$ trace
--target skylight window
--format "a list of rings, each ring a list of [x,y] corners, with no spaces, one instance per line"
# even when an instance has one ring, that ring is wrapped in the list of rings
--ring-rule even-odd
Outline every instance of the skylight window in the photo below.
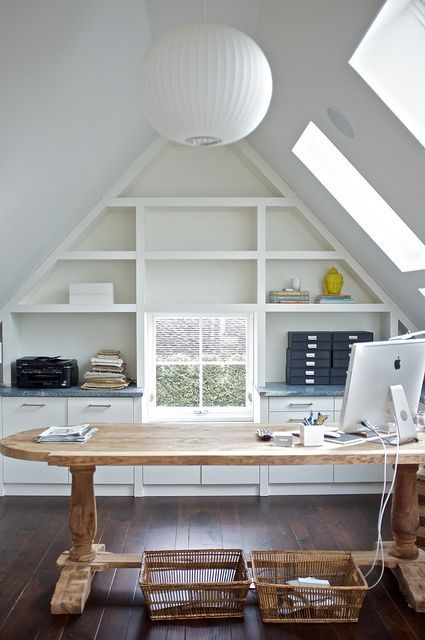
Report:
[[[373,240],[397,266],[403,272],[425,269],[425,246],[421,241],[393,210],[314,123],[310,122],[293,148],[294,153]]]
[[[425,0],[388,0],[385,4],[350,60],[350,64],[421,143],[425,147],[425,120],[423,115],[425,102]]]

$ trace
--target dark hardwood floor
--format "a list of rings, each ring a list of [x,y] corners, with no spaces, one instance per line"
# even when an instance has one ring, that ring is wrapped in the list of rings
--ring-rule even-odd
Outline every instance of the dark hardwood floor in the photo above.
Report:
[[[50,599],[59,573],[54,563],[60,552],[69,547],[68,526],[68,500],[60,497],[0,497],[0,640],[258,640],[313,638],[317,640],[420,640],[425,638],[425,614],[417,614],[407,606],[390,571],[386,570],[382,582],[367,594],[358,623],[334,624],[262,624],[254,593],[249,594],[244,620],[150,623],[139,588],[137,570],[111,570],[96,574],[84,613],[80,616],[52,616],[49,611]],[[368,549],[373,545],[379,496],[275,496],[271,497],[151,498],[98,498],[98,540],[105,543],[108,551],[133,552],[145,549],[202,548],[242,548],[248,552],[254,549]],[[384,524],[384,537],[390,535],[388,517]]]

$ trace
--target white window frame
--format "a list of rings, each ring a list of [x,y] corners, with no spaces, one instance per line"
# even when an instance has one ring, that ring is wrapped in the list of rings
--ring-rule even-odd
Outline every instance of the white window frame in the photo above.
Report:
[[[217,313],[152,312],[146,314],[146,358],[145,367],[146,379],[145,392],[147,396],[146,409],[148,422],[252,422],[254,418],[254,405],[253,401],[254,391],[254,313]],[[155,350],[155,319],[164,317],[176,318],[178,317],[199,318],[242,317],[246,319],[247,332],[246,337],[246,407],[212,407],[207,410],[201,410],[194,407],[156,407],[156,373]],[[201,362],[196,362],[197,365],[202,366]]]

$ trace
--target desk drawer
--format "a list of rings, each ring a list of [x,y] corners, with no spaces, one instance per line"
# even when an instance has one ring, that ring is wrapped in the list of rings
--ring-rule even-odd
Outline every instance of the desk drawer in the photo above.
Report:
[[[269,397],[268,402],[268,406],[269,412],[280,411],[299,411],[308,414],[310,410],[325,412],[332,412],[334,405],[332,396],[326,397],[328,396],[287,396],[285,397]]]
[[[95,423],[117,423],[117,430],[120,428],[118,423],[133,423],[133,398],[89,397],[68,398],[68,424]],[[118,485],[134,483],[134,468],[131,466],[99,466],[96,469],[94,480],[95,484],[111,484]]]
[[[67,422],[67,398],[61,398],[29,397],[20,397],[2,398],[3,436],[5,437],[21,431],[37,428],[46,428],[50,426],[65,426]],[[4,457],[3,464],[3,477],[5,483],[22,484],[68,484],[68,469],[59,467],[50,467],[44,462],[26,461]]]
[[[382,464],[366,464],[362,465],[350,464],[343,464],[339,465],[334,465],[334,483],[344,483],[383,482],[384,473]],[[394,473],[391,465],[387,465],[387,482],[392,480]]]
[[[133,423],[133,398],[128,398],[90,397],[92,398],[68,398],[68,424],[93,423]]]
[[[234,485],[259,484],[259,466],[246,466],[206,465],[202,467],[202,485]]]
[[[152,466],[143,466],[143,484],[148,485],[196,485],[201,483],[201,471],[200,466],[172,465],[152,465]]]
[[[298,484],[321,483],[333,483],[333,465],[277,465],[275,466],[269,466],[269,484]]]

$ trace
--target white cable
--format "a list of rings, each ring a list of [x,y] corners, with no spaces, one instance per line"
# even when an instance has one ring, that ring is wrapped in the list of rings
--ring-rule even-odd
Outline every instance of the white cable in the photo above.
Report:
[[[396,438],[396,452],[394,468],[394,475],[386,498],[384,499],[386,487],[386,476],[387,450],[385,442],[381,435],[374,428],[369,425],[366,426],[377,435],[384,450],[384,477],[383,488],[378,516],[377,531],[377,538],[375,555],[371,566],[368,572],[364,575],[365,579],[374,570],[380,552],[381,556],[381,572],[374,584],[368,586],[368,590],[372,589],[378,585],[382,579],[385,567],[383,543],[382,538],[382,522],[386,507],[391,496],[394,486],[397,472],[399,451],[399,434],[397,429]]]
[[[377,435],[384,451],[384,473],[383,486],[381,494],[380,506],[378,511],[377,532],[377,537],[375,555],[371,566],[368,572],[364,575],[365,579],[373,570],[377,561],[379,553],[381,554],[381,559],[382,567],[384,564],[384,557],[381,530],[381,524],[384,511],[384,505],[386,489],[387,475],[387,451],[384,440],[378,432],[372,427],[368,425],[368,429]]]

